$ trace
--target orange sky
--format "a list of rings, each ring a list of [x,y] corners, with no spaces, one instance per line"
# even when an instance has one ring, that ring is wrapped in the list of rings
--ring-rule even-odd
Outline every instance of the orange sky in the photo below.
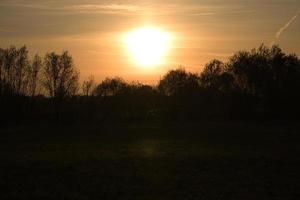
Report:
[[[0,5],[0,47],[6,47],[12,44],[19,46],[26,43],[32,54],[37,53],[42,55],[50,51],[58,51],[69,50],[75,61],[76,66],[80,71],[83,79],[92,73],[98,81],[105,77],[120,76],[128,80],[137,80],[148,83],[154,83],[169,69],[182,65],[189,71],[199,72],[202,66],[213,58],[224,60],[238,50],[254,48],[263,43],[267,44],[278,43],[286,52],[294,52],[300,56],[300,16],[298,17],[300,6],[300,0],[277,0],[273,1],[261,0],[230,0],[226,1],[216,0],[167,0],[163,1],[155,0],[125,0],[121,1],[89,0],[1,0]],[[135,65],[123,41],[123,36],[127,31],[143,26],[154,26],[169,33],[174,37],[171,47],[167,53],[166,62],[163,66],[157,66],[149,71]]]

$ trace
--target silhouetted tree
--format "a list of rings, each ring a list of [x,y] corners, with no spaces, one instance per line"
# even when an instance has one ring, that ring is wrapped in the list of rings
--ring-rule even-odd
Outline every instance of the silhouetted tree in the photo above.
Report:
[[[212,60],[212,61],[205,65],[204,69],[200,75],[200,78],[201,86],[206,89],[211,89],[220,91],[225,92],[227,92],[233,89],[233,78],[231,74],[227,71],[227,65],[222,62],[218,60]]]
[[[83,95],[88,96],[92,95],[93,92],[95,87],[95,83],[94,76],[89,76],[87,80],[84,81],[82,85],[82,89]]]
[[[241,90],[247,93],[262,97],[266,96],[270,93],[279,92],[283,90],[288,91],[290,87],[295,89],[299,84],[298,78],[300,74],[299,59],[294,55],[288,55],[284,54],[278,46],[274,46],[270,49],[263,45],[262,45],[257,49],[253,49],[249,52],[245,51],[243,52],[239,52],[230,58],[228,65],[228,70],[233,76],[235,85]]]
[[[46,90],[51,97],[55,97],[62,98],[69,96],[75,95],[78,90],[79,72],[75,69],[72,58],[67,51],[62,53],[64,54],[59,55],[53,52],[49,53],[45,56],[44,76],[44,85]]]
[[[14,94],[16,93],[15,88],[15,81],[16,83],[15,74],[15,70],[17,54],[17,49],[13,46],[9,48],[4,50],[4,54],[3,58],[4,62],[3,71],[3,77],[5,88],[6,94],[11,93],[9,94]]]
[[[27,72],[29,64],[28,55],[28,51],[25,45],[19,49],[15,49],[17,48],[13,46],[11,47],[7,49],[1,49],[0,52],[0,72],[1,92],[2,94],[4,90],[7,96],[8,95],[25,95],[27,91]]]
[[[235,81],[236,86],[241,90],[246,93],[257,95],[261,95],[262,91],[266,87],[272,76],[269,70],[271,68],[269,60],[270,58],[269,51],[265,46],[261,46],[258,50],[254,49],[249,52],[245,51],[243,52],[239,52],[230,58],[229,64],[229,68],[230,72],[234,75]]]
[[[300,85],[300,62],[296,55],[285,55],[278,46],[274,46],[271,48],[262,45],[257,49],[253,49],[250,51],[244,51],[236,53],[233,57],[231,57],[227,65],[227,72],[231,74],[233,78],[233,84],[237,90],[239,90],[241,94],[248,95],[248,102],[244,103],[249,105],[256,102],[252,109],[253,110],[257,109],[264,113],[272,113],[273,116],[285,113],[294,113],[298,108],[295,103],[300,100],[297,92]]]
[[[219,87],[221,83],[220,81],[220,77],[224,72],[225,67],[224,63],[218,60],[212,60],[210,63],[206,64],[204,69],[201,74],[200,78],[201,82],[201,86],[202,86],[205,88],[213,88],[215,89]]]
[[[300,108],[299,104],[300,100],[299,90],[300,86],[300,60],[295,54],[285,54],[277,45],[269,48],[263,45],[256,49],[238,52],[231,57],[228,62],[222,62],[218,60],[213,60],[205,66],[201,74],[190,73],[181,68],[169,71],[159,82],[157,86],[151,86],[136,82],[128,83],[118,77],[105,79],[96,86],[92,76],[83,82],[82,91],[86,97],[77,96],[79,74],[75,68],[71,56],[66,52],[60,55],[54,52],[46,54],[44,61],[36,54],[30,63],[26,46],[18,48],[12,46],[5,49],[0,49],[0,121],[14,119],[25,119],[26,117],[62,120],[88,120],[93,119],[98,121],[113,120],[146,120],[150,119],[167,120],[232,119],[248,119],[299,118]],[[48,97],[37,96],[37,90],[39,86],[44,86],[43,90]],[[77,98],[64,98],[74,96]],[[88,97],[93,95],[97,97]]]
[[[108,96],[112,96],[124,93],[128,87],[128,84],[122,79],[118,77],[114,77],[116,78],[107,78],[100,83],[95,89],[93,93],[97,96],[107,97]]]
[[[181,69],[172,70],[167,73],[160,81],[158,85],[158,88],[161,93],[168,96],[176,95],[180,95],[188,93],[193,92],[199,88],[199,77],[195,74],[189,73],[184,70],[185,69],[179,68]]]
[[[21,94],[25,95],[27,91],[27,82],[28,84],[26,77],[29,65],[28,52],[26,46],[22,46],[17,52],[17,58],[15,68],[15,79],[16,83],[15,90],[16,88],[16,93],[20,95]]]
[[[39,73],[43,65],[41,57],[39,55],[35,55],[31,64],[30,65],[28,73],[28,82],[29,82],[28,86],[29,95],[33,97],[34,96],[36,95],[36,91],[38,84],[39,77]]]

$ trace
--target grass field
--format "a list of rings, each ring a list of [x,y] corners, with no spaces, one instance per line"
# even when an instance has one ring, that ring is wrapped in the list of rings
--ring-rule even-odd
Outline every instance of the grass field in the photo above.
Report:
[[[0,199],[56,199],[197,199],[240,199],[244,200],[269,199],[300,199],[300,126],[295,123],[232,123],[205,122],[197,124],[193,123],[179,124],[144,124],[136,125],[132,124],[78,125],[29,125],[5,127],[0,129]]]

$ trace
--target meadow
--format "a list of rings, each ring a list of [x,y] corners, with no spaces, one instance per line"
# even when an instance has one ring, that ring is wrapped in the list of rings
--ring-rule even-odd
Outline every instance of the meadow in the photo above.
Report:
[[[299,187],[300,183],[299,163],[300,159],[299,135],[300,125],[296,122],[203,122],[197,123],[140,123],[119,123],[64,125],[51,124],[45,123],[13,126],[8,124],[0,128],[0,199],[124,199],[276,199],[298,199],[300,195]]]

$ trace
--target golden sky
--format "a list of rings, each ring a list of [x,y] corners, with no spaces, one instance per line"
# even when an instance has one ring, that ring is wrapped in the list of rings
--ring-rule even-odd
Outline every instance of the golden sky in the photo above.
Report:
[[[12,45],[18,46],[26,44],[32,54],[37,53],[43,55],[47,52],[69,50],[73,56],[76,66],[80,70],[82,79],[92,74],[97,80],[101,80],[105,77],[120,76],[128,80],[137,80],[148,83],[155,83],[168,69],[175,68],[182,64],[188,71],[199,72],[205,63],[214,58],[224,60],[238,50],[250,49],[264,43],[269,46],[274,43],[279,44],[286,51],[290,53],[294,52],[300,56],[300,1],[295,0],[171,0],[57,0],[0,0],[0,44],[2,48]],[[124,34],[134,29],[148,26],[154,27],[172,36],[172,41],[168,50],[165,55],[165,62],[161,65],[146,70],[133,62],[124,41]]]

